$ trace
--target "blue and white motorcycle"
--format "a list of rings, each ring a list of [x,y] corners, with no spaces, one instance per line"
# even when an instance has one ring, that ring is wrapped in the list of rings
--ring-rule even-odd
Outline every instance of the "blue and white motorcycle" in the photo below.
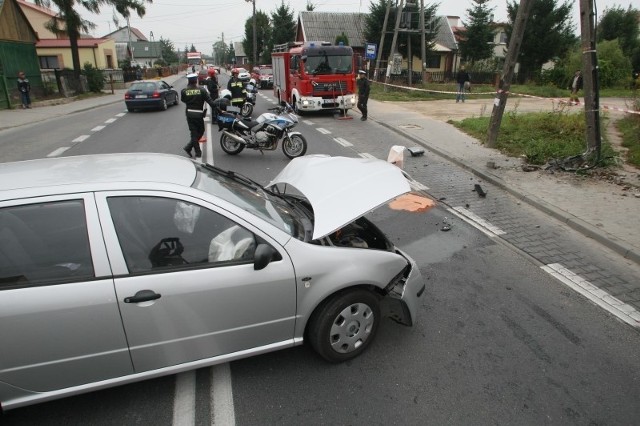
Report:
[[[282,149],[285,155],[290,159],[305,155],[307,148],[307,142],[302,133],[291,131],[299,121],[290,104],[286,103],[280,106],[268,109],[276,113],[267,112],[262,114],[254,120],[250,118],[243,118],[238,114],[227,112],[220,112],[216,118],[219,129],[222,133],[220,140],[221,149],[228,154],[235,155],[247,148],[263,151],[272,151],[278,148],[278,143],[282,140]]]

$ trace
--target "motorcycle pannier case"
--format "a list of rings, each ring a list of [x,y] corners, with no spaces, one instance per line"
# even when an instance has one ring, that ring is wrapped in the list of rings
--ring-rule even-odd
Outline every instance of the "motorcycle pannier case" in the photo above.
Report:
[[[235,115],[222,113],[217,116],[217,124],[218,122],[219,131],[224,129],[229,130],[232,128],[233,123],[235,119]]]

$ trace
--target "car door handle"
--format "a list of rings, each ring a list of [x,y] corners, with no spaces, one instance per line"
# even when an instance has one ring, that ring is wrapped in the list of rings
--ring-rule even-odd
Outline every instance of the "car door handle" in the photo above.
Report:
[[[139,290],[134,296],[130,297],[126,297],[124,300],[125,303],[137,303],[159,299],[162,295],[150,290]]]

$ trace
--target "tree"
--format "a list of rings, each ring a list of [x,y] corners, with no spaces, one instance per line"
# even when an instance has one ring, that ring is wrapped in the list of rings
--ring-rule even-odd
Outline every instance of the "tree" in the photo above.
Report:
[[[189,52],[192,53],[197,52],[197,50],[195,46],[194,45],[193,43],[189,49]]]
[[[365,19],[365,29],[364,34],[367,41],[372,42],[379,43],[382,33],[382,29],[386,12],[387,4],[390,0],[378,0],[378,3],[370,3],[370,12]],[[431,25],[436,19],[436,13],[438,4],[424,4],[424,19],[425,27],[428,29],[425,35],[425,41],[427,54],[434,42],[438,31],[438,25]],[[384,42],[384,51],[378,52],[381,57],[389,57],[396,20],[395,2],[392,2],[392,6],[389,15]],[[419,32],[414,32],[411,36],[411,46],[413,55],[420,55],[421,49],[421,37]],[[414,8],[405,24],[412,29],[419,29],[420,12]],[[408,52],[406,40],[406,37],[400,38],[405,33],[400,33],[398,40],[398,51],[402,54],[406,56]]]
[[[335,41],[335,45],[339,45],[341,43],[346,46],[350,45],[349,44],[349,40],[347,36],[343,31],[341,34],[336,37]]]
[[[306,6],[306,11],[314,11],[315,7],[315,5],[309,0],[308,0]]]
[[[256,57],[264,58],[265,53],[269,53],[269,45],[271,37],[271,28],[269,18],[267,14],[261,11],[257,11],[255,16],[256,22],[256,41],[257,45],[256,50],[258,54]],[[253,44],[253,17],[249,17],[245,23],[245,37],[242,42],[245,53],[248,58],[253,58],[254,47]],[[254,64],[252,65],[256,66],[259,64]]]
[[[174,64],[179,62],[178,54],[177,56],[175,48],[172,42],[168,39],[163,39],[161,36],[159,41],[161,48],[161,55],[163,60],[168,64]]]
[[[621,48],[625,55],[632,59],[632,65],[635,70],[640,70],[640,29],[638,25],[640,21],[640,10],[629,7],[626,11],[619,6],[606,9],[598,24],[597,31],[598,41],[611,40],[618,39]]]
[[[95,28],[95,24],[82,18],[78,10],[79,6],[83,7],[88,11],[97,14],[100,12],[100,6],[107,5],[114,7],[115,11],[126,18],[130,17],[131,11],[135,11],[139,17],[144,16],[146,10],[143,2],[151,2],[151,0],[43,0],[35,0],[36,5],[50,8],[52,4],[56,6],[58,10],[57,15],[45,24],[49,30],[58,35],[63,35],[68,36],[71,48],[74,76],[79,79],[82,70],[79,57],[78,42],[82,31],[86,33],[91,29]],[[64,28],[59,27],[59,21],[64,22]],[[78,87],[77,90],[82,92],[82,87]]]
[[[293,11],[289,9],[289,6],[284,4],[284,2],[271,14],[272,32],[271,46],[272,46],[289,42],[294,41],[296,24]]]
[[[518,61],[520,65],[517,78],[520,84],[539,76],[543,64],[553,59],[564,56],[569,49],[573,46],[577,38],[574,34],[574,28],[571,22],[572,0],[567,0],[558,6],[558,0],[535,0],[532,5],[531,12],[528,18],[520,50]],[[507,3],[507,10],[510,22],[507,28],[507,35],[510,40],[519,4],[515,1]]]
[[[468,21],[464,23],[464,29],[461,33],[463,38],[459,43],[460,54],[464,60],[470,61],[472,65],[478,61],[491,58],[493,54],[493,47],[492,43],[494,35],[492,25],[492,13],[494,9],[488,7],[489,0],[471,0],[474,4],[472,8],[467,9]]]

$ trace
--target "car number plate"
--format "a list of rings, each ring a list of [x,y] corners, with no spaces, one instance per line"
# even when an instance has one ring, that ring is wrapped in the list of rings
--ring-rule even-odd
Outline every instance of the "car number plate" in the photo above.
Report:
[[[143,95],[136,95],[136,99],[137,98],[143,99],[141,98],[147,98],[147,95],[141,94]]]

